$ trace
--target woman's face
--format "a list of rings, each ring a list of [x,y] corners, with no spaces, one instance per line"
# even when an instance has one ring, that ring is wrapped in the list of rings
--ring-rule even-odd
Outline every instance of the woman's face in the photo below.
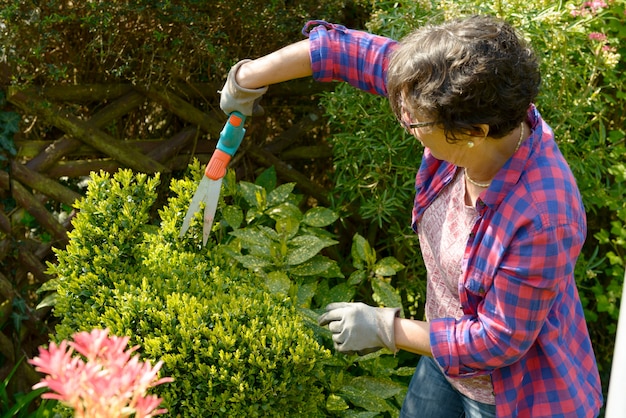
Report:
[[[419,115],[412,116],[407,109],[403,105],[402,122],[407,131],[412,135],[425,147],[429,149],[431,153],[435,158],[449,162],[456,165],[461,166],[467,148],[464,141],[459,141],[452,143],[448,142],[443,129],[437,125],[425,115]]]

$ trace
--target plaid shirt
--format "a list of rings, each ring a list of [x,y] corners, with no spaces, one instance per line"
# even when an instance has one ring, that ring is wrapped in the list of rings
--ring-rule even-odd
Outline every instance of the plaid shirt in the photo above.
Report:
[[[479,216],[469,237],[463,260],[463,275],[459,287],[460,301],[465,315],[459,319],[448,318],[432,320],[430,324],[430,342],[433,356],[449,376],[458,377],[491,374],[498,417],[592,417],[598,414],[602,401],[601,386],[596,363],[574,278],[574,266],[586,236],[586,217],[576,182],[554,139],[553,131],[542,119],[535,107],[530,106],[527,119],[532,131],[529,137],[499,171],[488,189],[481,194],[476,205]],[[310,21],[302,31],[310,38],[313,75],[317,81],[343,80],[362,90],[386,96],[386,73],[389,55],[398,44],[393,40],[321,21]],[[414,230],[426,209],[452,180],[458,167],[434,158],[426,148],[416,179],[416,194],[413,211]]]

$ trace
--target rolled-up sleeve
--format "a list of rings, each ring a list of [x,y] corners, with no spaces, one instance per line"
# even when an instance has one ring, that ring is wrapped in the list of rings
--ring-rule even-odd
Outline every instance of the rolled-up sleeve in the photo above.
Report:
[[[311,21],[306,24],[302,32],[309,37],[311,42],[310,53],[314,79],[321,82],[344,81],[361,90],[383,96],[387,96],[386,77],[390,53],[396,48],[397,44],[395,40],[361,31],[348,29],[343,26],[320,21]]]

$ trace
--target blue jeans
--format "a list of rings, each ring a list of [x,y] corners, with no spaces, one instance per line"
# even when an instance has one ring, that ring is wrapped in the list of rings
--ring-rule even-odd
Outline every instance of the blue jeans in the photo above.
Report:
[[[448,382],[435,360],[429,357],[422,356],[410,383],[400,414],[400,418],[495,418],[495,405],[485,404],[471,399],[461,394]]]

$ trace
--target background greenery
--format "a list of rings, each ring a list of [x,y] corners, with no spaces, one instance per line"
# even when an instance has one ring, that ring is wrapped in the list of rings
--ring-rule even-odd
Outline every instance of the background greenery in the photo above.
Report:
[[[254,314],[279,322],[267,309],[268,304],[280,306],[279,316],[300,317],[285,332],[285,346],[311,354],[310,374],[280,377],[298,379],[314,388],[309,413],[333,416],[396,416],[416,358],[412,355],[380,353],[360,358],[326,354],[329,336],[315,326],[315,313],[329,301],[348,300],[403,306],[405,316],[422,317],[425,275],[416,237],[409,228],[414,178],[421,154],[419,147],[397,124],[386,101],[340,84],[317,98],[273,96],[271,88],[264,101],[267,116],[250,122],[284,129],[284,121],[321,105],[328,125],[314,141],[328,141],[333,147],[333,163],[315,170],[331,195],[331,207],[311,209],[310,201],[303,201],[296,185],[279,184],[271,170],[242,177],[230,172],[211,243],[219,254],[210,255],[198,246],[198,228],[181,242],[175,239],[176,228],[200,172],[196,166],[171,185],[173,200],[167,206],[149,199],[129,216],[123,197],[133,196],[134,203],[154,193],[155,179],[95,177],[90,190],[108,190],[99,209],[82,204],[84,215],[66,252],[59,253],[59,265],[50,269],[60,277],[40,293],[56,307],[57,319],[48,317],[46,325],[53,338],[63,338],[75,330],[105,324],[145,345],[145,356],[168,358],[164,372],[192,385],[194,377],[180,376],[181,371],[215,362],[207,353],[198,357],[172,352],[174,343],[199,344],[176,323],[166,321],[168,332],[158,332],[162,315],[173,314],[202,322],[222,306],[232,309],[241,299],[254,300]],[[163,84],[178,82],[222,82],[229,67],[240,58],[260,56],[301,38],[300,27],[309,18],[321,18],[397,38],[423,23],[471,13],[491,13],[511,21],[529,39],[541,58],[543,86],[536,106],[554,130],[560,146],[576,176],[588,214],[588,238],[577,266],[576,277],[601,371],[605,394],[608,383],[623,281],[626,246],[626,148],[624,127],[626,30],[624,1],[589,2],[505,1],[482,2],[474,0],[402,2],[367,0],[279,1],[168,1],[72,2],[55,0],[44,2],[10,1],[0,12],[0,86],[133,82]],[[0,97],[0,119],[6,123],[0,133],[1,163],[15,153],[12,143],[18,116]],[[162,386],[169,408],[183,411],[181,399],[191,397],[200,406],[211,397],[209,388],[183,388]],[[16,305],[6,327],[14,327],[28,307]],[[254,344],[234,327],[223,332],[245,341],[246,350],[254,351]],[[68,301],[81,301],[80,316],[72,314]],[[175,277],[195,284],[184,293]],[[81,273],[83,267],[100,269],[96,276]],[[217,97],[206,99],[206,107],[217,109]],[[281,362],[276,373],[285,373],[293,365]],[[237,363],[229,362],[226,371],[237,376]],[[183,312],[192,299],[198,313]],[[154,302],[162,301],[168,308],[157,313]],[[129,239],[109,239],[112,230]],[[219,290],[220,285],[234,290],[233,296]],[[103,227],[102,212],[113,216]],[[175,290],[178,296],[167,299],[164,295]],[[207,292],[221,294],[217,299],[208,298]],[[208,334],[201,347],[211,347]],[[265,396],[258,404],[275,401]],[[115,184],[134,184],[132,190]],[[250,285],[264,283],[263,290]],[[230,275],[208,272],[217,269]]]

